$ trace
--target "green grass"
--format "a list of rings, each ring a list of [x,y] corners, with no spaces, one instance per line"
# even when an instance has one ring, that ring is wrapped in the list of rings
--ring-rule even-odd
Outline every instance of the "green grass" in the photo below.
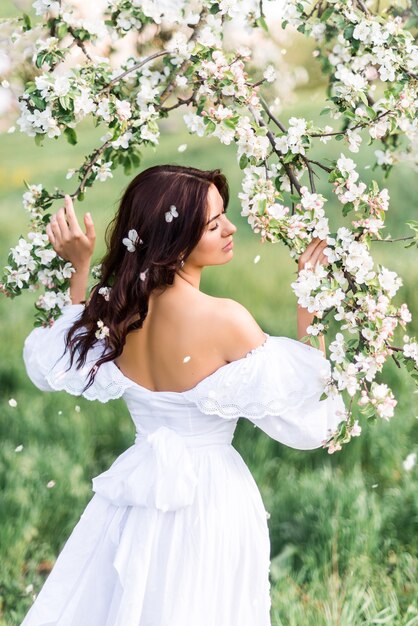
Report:
[[[330,456],[323,450],[299,451],[279,445],[241,419],[233,442],[256,477],[268,512],[272,547],[272,617],[274,626],[353,626],[379,624],[406,626],[418,625],[416,520],[417,516],[416,469],[407,473],[401,464],[416,443],[418,407],[412,381],[390,361],[383,372],[399,401],[392,422],[363,423],[364,434],[340,453]],[[0,511],[0,626],[17,626],[33,600],[25,588],[32,583],[36,592],[91,495],[91,478],[107,467],[133,440],[135,430],[122,400],[103,405],[60,393],[46,394],[37,390],[26,377],[21,354],[24,339],[32,327],[34,294],[26,294],[17,300],[0,299],[0,362],[0,484],[2,496]],[[206,268],[200,288],[207,293],[234,298],[248,307],[263,329],[271,334],[296,337],[295,298],[289,286],[297,268],[282,245],[261,244],[239,213],[238,194],[241,179],[233,149],[211,140],[197,140],[187,135],[172,121],[166,122],[159,150],[144,154],[143,167],[166,161],[207,168],[221,167],[231,181],[231,220],[238,226],[233,260],[226,266]],[[21,134],[0,137],[0,257],[4,263],[19,234],[26,234],[27,217],[21,208],[22,180],[74,190],[74,182],[64,180],[67,169],[76,165],[102,132],[86,126],[75,149],[62,141],[50,142],[40,149]],[[407,301],[415,318],[410,333],[417,333],[418,305],[418,269],[413,252],[404,250],[402,245],[374,244],[377,261],[396,271],[405,279],[396,301]],[[103,251],[102,235],[128,179],[119,171],[109,183],[97,185],[77,207],[79,217],[89,209],[94,216],[98,236],[97,259]],[[386,182],[392,197],[392,212],[388,217],[388,231],[395,235],[407,233],[404,222],[415,214],[416,175],[403,166]],[[321,157],[331,158],[339,153],[341,145],[320,145]],[[328,207],[334,226],[343,223],[331,196]],[[286,115],[307,115],[307,103],[302,102]],[[370,147],[360,154],[361,167],[370,163]],[[316,116],[322,104],[311,95],[309,104]],[[185,154],[176,152],[181,142],[189,145]],[[18,401],[15,409],[7,403],[13,396]],[[45,485],[52,479],[57,484],[50,490]],[[261,257],[259,264],[252,261],[258,253]],[[320,180],[320,189],[326,189],[326,181]],[[24,446],[22,452],[14,452],[19,444]]]

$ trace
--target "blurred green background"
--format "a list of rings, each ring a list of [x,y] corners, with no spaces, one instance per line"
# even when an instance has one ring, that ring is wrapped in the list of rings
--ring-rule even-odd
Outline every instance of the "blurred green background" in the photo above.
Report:
[[[390,422],[362,423],[363,435],[331,457],[324,450],[298,451],[280,445],[241,419],[233,442],[255,476],[268,511],[271,540],[272,626],[353,626],[379,624],[410,626],[418,624],[417,571],[417,502],[416,467],[407,470],[402,463],[410,453],[416,452],[418,407],[416,389],[411,380],[391,360],[379,377],[391,386],[399,403]],[[22,352],[24,339],[32,328],[36,294],[26,294],[15,300],[0,298],[0,486],[0,626],[18,626],[91,496],[91,480],[134,441],[134,428],[122,399],[104,405],[59,393],[42,393],[31,384],[23,367]],[[203,273],[201,289],[208,294],[236,299],[248,308],[266,333],[296,338],[296,300],[289,285],[296,276],[296,265],[281,244],[261,244],[241,215],[238,199],[241,177],[233,147],[226,147],[213,140],[193,138],[186,133],[179,114],[163,123],[160,147],[144,153],[142,168],[158,163],[175,163],[206,168],[220,167],[229,178],[231,189],[230,217],[237,227],[233,260],[227,265],[208,268]],[[104,130],[85,125],[75,148],[60,139],[37,149],[32,140],[18,133],[0,135],[0,258],[5,266],[9,249],[27,232],[28,220],[22,205],[23,180],[72,191],[77,183],[65,179],[66,172],[80,163],[83,155],[93,149]],[[416,218],[416,172],[399,165],[387,181],[371,169],[373,148],[364,147],[356,159],[365,181],[373,177],[390,190],[391,204],[385,235],[410,235],[404,221]],[[415,251],[404,249],[401,242],[394,244],[374,243],[373,251],[376,261],[399,273],[405,282],[396,297],[396,303],[407,302],[414,319],[407,332],[418,335],[418,266]],[[80,221],[84,212],[91,210],[97,231],[97,263],[104,250],[103,233],[129,180],[118,170],[111,181],[97,184],[76,208]],[[322,87],[299,89],[297,101],[281,115],[285,122],[291,114],[318,120],[325,101]],[[323,177],[317,187],[328,196],[327,209],[333,229],[345,223]],[[316,146],[317,158],[334,159],[346,146],[333,142]],[[177,147],[186,142],[187,151],[179,153]],[[404,334],[399,330],[396,346]],[[12,397],[18,405],[9,406]]]

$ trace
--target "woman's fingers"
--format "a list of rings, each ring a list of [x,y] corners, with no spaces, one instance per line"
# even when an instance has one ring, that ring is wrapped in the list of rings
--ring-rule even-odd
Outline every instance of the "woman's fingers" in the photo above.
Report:
[[[59,222],[58,223],[57,217],[55,214],[51,216],[50,225],[52,232],[54,236],[57,241],[57,243],[62,240],[62,235]]]
[[[327,243],[322,241],[321,243],[317,245],[311,256],[310,261],[311,263],[314,268],[316,264],[319,260],[323,252],[323,249],[326,247]]]
[[[50,242],[54,247],[56,243],[55,237],[52,231],[51,225],[49,224],[47,224],[46,229],[46,233],[49,239]]]
[[[94,224],[90,213],[86,213],[84,217],[84,221],[86,230],[86,235],[88,239],[92,242],[94,242],[96,237]]]
[[[324,248],[328,245],[326,241],[319,238],[315,236],[309,244],[304,252],[299,259],[299,269],[304,268],[309,262],[312,268],[318,263],[328,263],[328,259],[323,253]]]
[[[66,220],[65,211],[64,207],[62,207],[57,211],[56,216],[56,218],[59,224],[60,230],[64,241],[68,241],[70,239],[71,233],[70,235],[70,230],[68,224]]]
[[[74,233],[80,232],[80,228],[75,212],[71,196],[67,194],[65,197],[65,214],[68,221],[68,225],[70,230]]]

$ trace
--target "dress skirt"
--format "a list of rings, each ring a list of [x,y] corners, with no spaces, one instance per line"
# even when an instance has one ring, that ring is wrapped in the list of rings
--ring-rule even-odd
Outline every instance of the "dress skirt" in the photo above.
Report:
[[[191,505],[170,511],[140,506],[116,506],[97,492],[91,499],[59,555],[56,564],[21,626],[270,626],[270,588],[269,581],[270,547],[266,513],[258,487],[239,453],[229,444],[216,444],[189,448],[200,486]]]

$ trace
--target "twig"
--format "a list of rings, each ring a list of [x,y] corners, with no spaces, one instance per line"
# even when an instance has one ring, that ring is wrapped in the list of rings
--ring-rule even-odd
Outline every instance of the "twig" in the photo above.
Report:
[[[73,37],[76,44],[82,51],[88,60],[92,63],[94,63],[94,61],[88,52],[85,45],[83,41],[78,38],[75,34],[73,28],[69,25],[68,30],[68,31],[72,36]]]
[[[417,239],[416,238],[415,236],[409,236],[407,237],[394,238],[384,239],[371,239],[370,241],[390,242],[405,241],[413,239]]]
[[[385,344],[388,348],[397,352],[403,352],[403,348],[402,348],[395,346],[390,345],[386,340],[384,342]]]
[[[312,168],[309,161],[306,157],[302,155],[302,158],[308,170],[308,174],[310,183],[311,191],[312,193],[316,193],[316,190],[314,178],[315,173]]]
[[[82,179],[79,185],[74,193],[69,195],[73,198],[76,198],[79,194],[84,191],[84,187],[88,177],[93,168],[96,163],[98,158],[110,144],[112,140],[108,140],[93,152],[90,161],[87,166]]]
[[[261,103],[263,108],[267,114],[270,120],[277,125],[280,130],[285,133],[287,132],[286,127],[273,115],[264,99],[260,96],[259,95],[259,99]]]
[[[99,95],[105,92],[111,90],[112,86],[124,78],[129,74],[134,71],[156,58],[170,54],[172,54],[171,51],[161,51],[151,55],[140,62],[139,62],[127,70],[110,81],[99,93]]]
[[[334,170],[332,168],[328,167],[317,161],[307,158],[307,161],[310,161],[308,162],[316,165],[328,173],[330,173]]]
[[[188,43],[196,40],[199,30],[201,24],[203,20],[207,13],[207,9],[205,6],[200,13],[199,19],[193,30],[192,34],[188,40]],[[171,94],[171,93],[174,88],[174,78],[170,78],[170,80],[168,84],[161,94],[160,97],[160,104],[164,103]],[[178,70],[174,76],[181,75],[190,63],[190,59],[185,59]]]
[[[321,6],[322,2],[322,0],[319,0],[319,1],[315,3],[310,13],[306,15],[306,18],[304,19],[308,20],[314,14],[317,9],[319,10]]]
[[[372,125],[393,111],[388,110],[378,114],[374,120],[370,120],[370,122],[360,122],[351,128],[349,128],[346,130],[335,131],[327,133],[316,133],[308,134],[312,138],[325,137],[329,137],[339,135],[343,135],[347,134],[347,130],[355,131],[355,130],[364,128]]]
[[[357,3],[360,8],[366,15],[370,15],[370,13],[368,9],[364,3],[363,0],[357,0]]]
[[[344,270],[343,272],[344,276],[348,282],[353,294],[355,294],[358,290],[351,276],[348,272]]]
[[[258,118],[251,106],[250,106],[249,109],[257,123],[262,127],[265,127],[267,130],[267,136],[274,152],[280,159],[284,155],[279,151],[277,149],[275,145],[275,140],[274,136],[265,123],[262,118]],[[293,171],[292,167],[288,164],[282,163],[282,164],[291,183],[295,188],[300,195],[301,185],[298,180]],[[263,108],[267,108],[266,112],[269,116],[273,116],[268,110],[267,105],[263,106],[263,100],[260,98]],[[282,132],[286,132],[285,127],[283,127],[284,131]]]
[[[157,107],[160,111],[167,112],[168,112],[177,108],[183,105],[187,105],[191,103],[195,103],[196,92],[196,88],[190,97],[186,99],[180,98],[179,97],[177,103],[169,107]]]
[[[289,164],[282,163],[282,164],[289,179],[299,194],[301,194],[301,185],[298,180],[292,168]],[[277,156],[281,159],[283,155],[275,146],[275,140],[272,133],[269,129],[267,132],[267,136],[274,151]],[[262,120],[255,117],[258,124],[263,127],[267,127]]]

